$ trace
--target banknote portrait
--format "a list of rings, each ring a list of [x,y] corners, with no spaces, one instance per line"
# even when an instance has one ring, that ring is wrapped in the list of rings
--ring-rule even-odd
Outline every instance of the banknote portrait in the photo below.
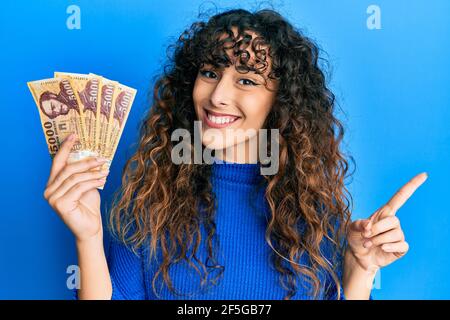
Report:
[[[61,115],[67,115],[70,110],[74,110],[79,113],[78,105],[70,85],[67,81],[60,81],[60,91],[58,95],[49,91],[43,92],[39,100],[39,106],[43,113],[47,115],[51,120]]]
[[[96,114],[97,104],[97,99],[99,86],[99,82],[97,78],[93,78],[87,82],[85,87],[80,93],[79,91],[79,96],[81,101],[84,106],[84,113],[88,110],[95,114]]]
[[[131,95],[130,92],[126,91],[122,91],[117,97],[115,102],[114,115],[114,119],[118,121],[119,123],[119,127],[121,127],[126,112],[130,104],[131,99]]]

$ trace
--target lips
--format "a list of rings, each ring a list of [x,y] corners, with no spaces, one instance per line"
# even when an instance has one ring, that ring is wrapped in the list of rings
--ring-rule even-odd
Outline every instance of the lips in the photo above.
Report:
[[[216,128],[222,128],[227,127],[238,121],[241,117],[235,115],[219,113],[204,109],[205,111],[203,120],[209,127]]]

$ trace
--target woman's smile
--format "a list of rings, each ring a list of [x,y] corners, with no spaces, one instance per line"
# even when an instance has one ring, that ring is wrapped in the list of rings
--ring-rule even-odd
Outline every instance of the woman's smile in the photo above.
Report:
[[[215,112],[210,110],[204,109],[203,123],[212,128],[222,128],[227,127],[233,124],[241,119],[241,117],[235,115]]]

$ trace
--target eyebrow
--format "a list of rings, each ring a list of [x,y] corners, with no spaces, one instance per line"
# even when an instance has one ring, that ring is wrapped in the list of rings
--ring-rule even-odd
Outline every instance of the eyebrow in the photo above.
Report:
[[[258,76],[264,80],[266,80],[265,74],[263,73],[256,73],[256,71],[254,70],[249,69],[248,72],[244,73],[241,73],[236,70],[236,67],[234,67],[234,68],[238,74],[245,76],[243,75],[248,75],[249,73],[252,75]],[[215,67],[213,64],[209,63],[205,63],[204,62],[203,67],[209,67],[215,70],[223,71],[226,68],[223,66]],[[229,65],[228,67],[235,66],[233,65]]]

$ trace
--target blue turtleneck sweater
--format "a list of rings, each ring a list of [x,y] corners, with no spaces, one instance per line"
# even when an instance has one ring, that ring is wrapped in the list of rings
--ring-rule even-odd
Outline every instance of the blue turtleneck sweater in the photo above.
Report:
[[[147,249],[143,247],[136,256],[128,247],[114,239],[110,240],[108,262],[113,288],[112,299],[159,299],[170,300],[175,299],[274,300],[283,299],[287,291],[279,283],[279,274],[274,268],[270,258],[272,250],[265,240],[265,232],[270,213],[264,194],[264,188],[256,188],[263,178],[260,174],[259,164],[213,163],[211,180],[217,201],[217,209],[215,217],[219,246],[218,263],[225,267],[222,276],[217,284],[205,291],[198,291],[200,280],[198,275],[185,261],[172,265],[169,271],[175,289],[181,293],[194,293],[194,295],[174,295],[165,284],[161,287],[161,273],[155,285],[160,297],[155,295],[152,289],[152,280],[162,257],[160,251],[157,260],[153,257],[149,264]],[[322,280],[322,288],[319,299],[337,299],[337,291],[330,274],[325,273],[318,277]],[[297,293],[290,299],[313,299],[306,290],[309,286],[302,274],[297,279]],[[202,244],[197,252],[200,259],[205,262],[207,256],[203,232]],[[321,252],[331,260],[332,248],[325,242]],[[340,280],[342,274],[340,266],[337,270]],[[341,289],[341,300],[345,298]],[[341,266],[342,258],[336,263]],[[214,272],[209,279],[214,277]],[[204,232],[203,225],[201,231]]]

